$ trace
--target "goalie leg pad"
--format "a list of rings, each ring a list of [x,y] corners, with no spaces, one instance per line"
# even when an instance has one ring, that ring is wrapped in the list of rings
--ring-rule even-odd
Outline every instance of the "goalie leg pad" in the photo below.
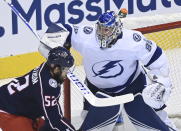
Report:
[[[174,124],[168,116],[167,112],[164,110],[158,110],[160,111],[156,111],[157,115],[160,117],[163,122],[171,128],[175,130],[178,130]]]
[[[144,102],[142,97],[141,94],[137,94],[139,95],[136,95],[134,101],[127,103],[124,106],[126,113],[128,116],[128,117],[134,125],[138,131],[150,131],[154,130],[169,131],[177,131],[172,129],[164,123],[156,113],[154,109],[153,109]]]
[[[115,124],[118,117],[120,113],[120,105],[111,106],[103,107],[95,107],[90,105],[90,107],[87,115],[81,127],[81,130],[87,130],[85,131],[89,130],[94,131],[94,130],[105,131],[109,131],[113,130]],[[96,95],[97,97],[102,98],[110,97],[110,96],[101,92],[97,92]]]

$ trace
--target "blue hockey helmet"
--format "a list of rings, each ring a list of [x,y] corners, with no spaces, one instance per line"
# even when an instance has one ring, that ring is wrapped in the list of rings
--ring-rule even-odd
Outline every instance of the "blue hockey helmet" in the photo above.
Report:
[[[96,32],[97,38],[101,48],[107,48],[112,46],[112,43],[111,42],[118,37],[118,36],[121,32],[122,28],[122,23],[119,18],[117,14],[116,15],[114,11],[108,11],[104,13],[98,18],[98,20],[96,30]]]
[[[58,47],[51,49],[48,55],[48,61],[47,59],[48,64],[52,64],[59,65],[59,66],[64,68],[68,68],[72,67],[74,63],[74,59],[71,54],[68,50],[64,48],[59,46],[60,47]]]

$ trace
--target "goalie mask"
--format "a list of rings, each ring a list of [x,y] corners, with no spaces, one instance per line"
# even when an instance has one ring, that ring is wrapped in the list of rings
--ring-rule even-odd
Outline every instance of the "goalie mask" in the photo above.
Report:
[[[100,45],[100,48],[109,48],[114,44],[116,43],[112,41],[116,39],[117,39],[117,38],[121,32],[122,28],[122,23],[119,18],[118,15],[116,15],[114,11],[108,11],[104,13],[98,18],[98,20],[96,29],[96,33],[99,45]]]

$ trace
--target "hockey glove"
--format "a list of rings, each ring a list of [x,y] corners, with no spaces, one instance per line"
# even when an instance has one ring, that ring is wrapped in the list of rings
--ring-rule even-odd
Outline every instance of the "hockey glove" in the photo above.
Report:
[[[58,24],[52,23],[48,28],[44,35],[42,36],[41,41],[42,43],[51,48],[54,48],[59,46],[63,47],[64,43],[65,43],[67,38],[69,34],[69,32],[62,24]]]
[[[171,84],[167,81],[169,81],[169,78],[166,78],[161,76],[157,77],[159,76],[154,76],[151,84],[147,85],[143,91],[142,94],[143,99],[146,104],[153,108],[158,109],[162,107],[168,99],[170,97],[171,91]]]

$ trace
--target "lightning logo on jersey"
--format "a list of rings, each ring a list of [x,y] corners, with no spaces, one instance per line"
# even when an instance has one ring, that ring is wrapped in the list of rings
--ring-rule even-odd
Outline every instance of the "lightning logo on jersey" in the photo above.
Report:
[[[118,62],[123,61],[121,60],[117,60],[113,61],[107,60],[106,61],[102,61],[94,64],[92,68],[92,70],[95,75],[94,77],[100,76],[98,77],[103,78],[113,78],[118,76],[121,75],[124,70],[123,66]]]

